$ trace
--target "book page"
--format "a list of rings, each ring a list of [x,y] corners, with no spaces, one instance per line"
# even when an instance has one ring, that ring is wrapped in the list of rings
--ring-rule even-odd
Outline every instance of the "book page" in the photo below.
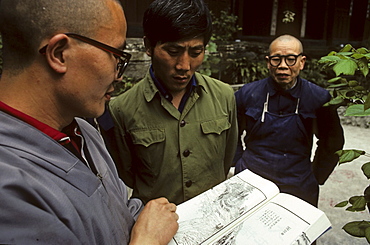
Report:
[[[315,207],[299,199],[287,194],[281,193],[260,209],[253,214],[227,234],[211,243],[213,245],[230,244],[242,245],[246,244],[251,245],[287,245],[291,244],[298,245],[307,245],[313,242],[324,232],[330,228],[330,222],[324,213]]]
[[[271,182],[256,175],[248,170],[245,170],[238,174],[209,190],[191,199],[184,203],[179,205],[176,212],[179,214],[179,230],[170,244],[179,244],[183,245],[200,244],[209,244],[213,238],[211,236],[221,236],[234,227],[236,223],[241,222],[243,218],[252,212],[259,206],[278,194],[279,191],[276,185]]]

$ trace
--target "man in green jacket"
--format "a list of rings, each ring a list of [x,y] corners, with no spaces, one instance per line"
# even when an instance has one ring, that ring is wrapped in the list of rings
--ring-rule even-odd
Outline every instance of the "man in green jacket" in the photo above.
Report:
[[[155,0],[145,12],[143,25],[146,52],[151,58],[152,64],[145,78],[128,91],[111,101],[110,110],[116,125],[115,129],[119,151],[113,154],[120,173],[126,184],[133,189],[133,196],[147,202],[154,198],[163,196],[177,204],[186,201],[225,180],[231,166],[237,142],[237,125],[234,93],[230,86],[220,81],[200,74],[196,72],[203,61],[206,46],[211,36],[212,28],[209,10],[202,0]]]

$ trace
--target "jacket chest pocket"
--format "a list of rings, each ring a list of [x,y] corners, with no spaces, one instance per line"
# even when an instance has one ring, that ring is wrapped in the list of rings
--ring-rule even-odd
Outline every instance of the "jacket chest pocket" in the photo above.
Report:
[[[163,129],[142,129],[138,130],[135,130],[131,131],[131,133],[133,144],[137,145],[141,145],[145,147],[148,147],[156,143],[163,142],[165,139],[165,130]]]
[[[160,171],[164,156],[165,138],[165,129],[139,129],[130,132],[134,146],[134,150],[136,155],[139,159],[138,165],[136,167],[142,175],[150,176],[155,179]]]
[[[231,125],[229,121],[228,122],[228,117],[219,118],[214,120],[203,122],[201,124],[201,129],[203,134],[202,141],[204,144],[198,147],[202,147],[202,154],[210,159],[219,159],[219,162],[222,163],[222,160],[225,154],[227,134],[227,130],[230,129]]]
[[[206,134],[214,134],[221,135],[224,131],[228,130],[231,126],[230,122],[229,122],[227,117],[222,118],[209,121],[203,122],[201,124],[201,128],[203,133]]]

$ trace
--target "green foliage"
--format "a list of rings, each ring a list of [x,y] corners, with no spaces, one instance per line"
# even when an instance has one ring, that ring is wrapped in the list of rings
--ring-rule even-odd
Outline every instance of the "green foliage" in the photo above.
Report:
[[[300,76],[303,78],[308,80],[322,87],[328,87],[328,83],[325,78],[325,76],[321,70],[321,65],[318,61],[317,59],[307,59],[305,65],[304,69],[300,72]]]
[[[328,80],[329,86],[327,87],[333,89],[333,98],[328,104],[335,105],[347,105],[348,115],[365,116],[370,115],[370,111],[367,110],[370,108],[370,98],[369,94],[370,90],[370,83],[368,82],[370,53],[369,49],[363,48],[356,49],[349,44],[348,44],[338,52],[332,51],[328,55],[321,58],[318,62],[322,65],[322,69],[332,75],[332,78]]]
[[[370,109],[365,110],[364,108],[364,104],[354,104],[347,108],[346,113],[345,111],[345,116],[369,116],[370,114]]]
[[[368,179],[370,179],[370,162],[368,162],[364,164],[361,168],[364,174],[367,178]]]
[[[219,16],[220,17],[216,17],[214,13],[211,11],[213,30],[213,36],[215,40],[226,41],[232,41],[237,33],[237,32],[242,30],[242,28],[241,27],[237,25],[237,21],[238,17],[232,14],[227,11],[221,10]]]
[[[342,163],[350,162],[359,157],[360,156],[365,154],[365,151],[358,150],[354,149],[355,150],[340,150],[335,153],[339,156],[339,164],[344,164]]]
[[[218,56],[217,53],[217,45],[214,41],[214,37],[213,36],[206,47],[206,51],[204,59],[201,67],[199,71],[199,72],[208,76],[210,76],[215,73],[217,73],[220,71],[219,70],[218,66],[221,60]]]
[[[227,66],[226,70],[231,71],[232,77],[232,81],[235,81],[235,83],[241,83],[243,84],[251,82],[262,79],[268,76],[269,72],[265,61],[260,61],[246,57],[244,57],[233,60],[232,63]]]
[[[366,206],[369,210],[370,202],[370,185],[365,190],[363,195],[360,196],[356,195],[349,198],[349,200],[343,201],[335,205],[335,207],[343,208],[347,206],[346,211],[354,212],[358,212],[366,210]],[[350,222],[343,226],[344,231],[353,236],[360,237],[365,237],[370,245],[370,229],[368,229],[370,226],[370,221],[356,221]],[[348,163],[364,155],[365,156],[370,157],[365,151],[353,149],[348,150],[342,150],[335,152],[339,157],[339,164]],[[368,163],[363,164],[361,168],[365,176],[369,179],[370,177],[370,162],[366,162]]]
[[[134,78],[123,76],[123,79],[120,81],[116,81],[113,83],[115,90],[112,95],[113,96],[117,96],[125,92],[131,88],[135,84],[142,79],[137,79],[135,80]]]
[[[238,17],[225,11],[220,11],[218,18],[211,10],[212,21],[213,27],[213,33],[211,39],[206,48],[206,53],[201,67],[199,70],[200,73],[210,76],[215,76],[220,78],[218,74],[225,73],[225,68],[224,64],[221,64],[223,55],[222,51],[218,50],[217,42],[233,41],[233,39],[241,29],[237,24]]]
[[[335,205],[335,207],[343,207],[347,206],[349,202],[347,201],[343,201]]]
[[[345,116],[370,116],[370,84],[369,79],[370,51],[366,48],[361,48],[355,49],[352,45],[348,44],[338,52],[332,51],[328,55],[321,58],[319,62],[327,73],[330,79],[328,80],[329,86],[332,90],[333,99],[327,104],[339,106],[343,105],[347,106]],[[348,201],[343,201],[337,204],[336,207],[347,207],[346,210],[353,212],[363,211],[370,208],[370,185],[368,185],[364,191],[364,195],[360,196],[356,195],[350,197]],[[365,220],[350,222],[343,226],[344,231],[353,236],[358,237],[365,237],[370,245],[370,222]],[[339,164],[348,163],[362,156],[370,157],[365,151],[353,149],[348,150],[342,150],[335,153],[339,155]],[[360,167],[368,180],[370,177],[370,162],[367,162]]]
[[[366,221],[362,220],[364,221],[356,221],[347,223],[343,228],[347,233],[353,236],[358,237],[366,237],[367,240],[370,245],[370,222]]]

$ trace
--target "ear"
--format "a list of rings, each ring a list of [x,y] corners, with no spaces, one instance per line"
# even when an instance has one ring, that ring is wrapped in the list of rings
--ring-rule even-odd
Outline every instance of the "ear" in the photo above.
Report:
[[[67,63],[65,59],[65,54],[64,56],[65,51],[69,46],[69,37],[64,34],[58,34],[54,36],[48,42],[45,54],[47,61],[49,65],[54,71],[58,73],[63,74],[67,71]]]
[[[265,56],[266,64],[268,68],[270,68],[269,63],[269,56]]]
[[[151,57],[152,55],[152,47],[149,40],[145,35],[144,38],[144,42],[146,53],[147,55]]]
[[[300,70],[303,70],[304,68],[305,63],[306,59],[306,56],[302,56],[302,57],[300,61]]]

